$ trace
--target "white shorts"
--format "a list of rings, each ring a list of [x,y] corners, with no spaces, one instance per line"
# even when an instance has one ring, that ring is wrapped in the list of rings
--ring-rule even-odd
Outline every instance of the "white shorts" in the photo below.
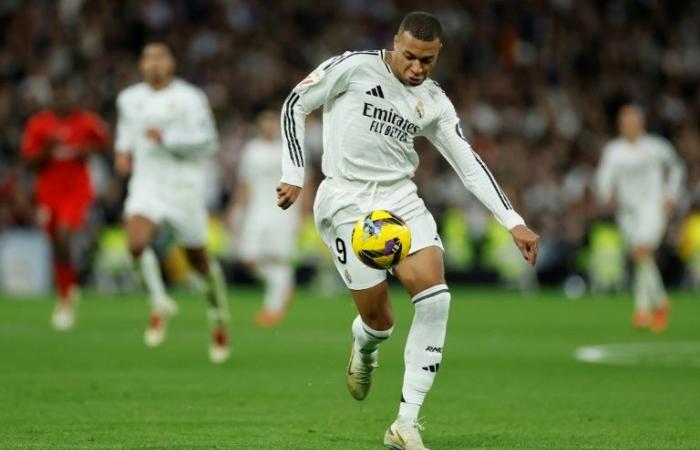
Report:
[[[184,196],[176,199],[163,199],[153,192],[146,193],[138,192],[129,194],[126,200],[124,213],[127,218],[136,215],[141,215],[158,225],[166,224],[172,228],[179,243],[186,248],[197,248],[204,247],[206,243],[208,213],[204,201],[195,201]]]
[[[374,269],[363,264],[355,255],[351,247],[351,238],[352,230],[357,219],[376,209],[384,209],[390,211],[400,217],[407,223],[412,235],[410,254],[433,245],[443,250],[442,242],[438,234],[436,222],[417,193],[417,189],[413,181],[407,180],[389,185],[367,184],[334,179],[325,179],[319,187],[314,204],[314,216],[316,227],[322,239],[334,256],[334,264],[349,289],[356,290],[367,289],[384,281],[387,277],[387,271]]]
[[[664,236],[667,224],[666,216],[661,207],[642,207],[633,209],[622,209],[617,216],[617,221],[623,236],[628,246],[642,245],[654,249],[658,248]]]
[[[298,209],[293,207],[287,210],[267,211],[248,211],[244,217],[239,236],[239,241],[235,243],[237,251],[243,260],[252,261],[267,259],[272,259],[288,261],[293,257],[296,246],[298,221]]]

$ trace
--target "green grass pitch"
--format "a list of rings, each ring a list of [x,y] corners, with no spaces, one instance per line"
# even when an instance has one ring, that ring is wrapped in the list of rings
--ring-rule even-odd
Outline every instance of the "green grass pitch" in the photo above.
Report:
[[[393,291],[396,320],[395,336],[383,346],[371,393],[363,403],[350,398],[343,378],[350,345],[349,327],[355,311],[347,294],[335,299],[321,298],[309,290],[300,290],[287,321],[275,329],[259,329],[251,322],[261,294],[257,289],[231,290],[234,337],[233,359],[219,368],[207,362],[208,337],[203,301],[187,294],[178,295],[181,311],[171,324],[169,338],[160,349],[146,349],[141,341],[148,308],[142,296],[100,298],[84,292],[77,329],[61,335],[47,328],[51,302],[0,300],[0,448],[324,449],[380,449],[384,431],[396,414],[403,371],[403,346],[410,323],[411,307],[404,293]],[[442,369],[422,411],[427,421],[423,440],[434,449],[700,449],[700,302],[690,294],[676,293],[671,328],[660,336],[630,329],[630,298],[566,300],[556,291],[545,291],[530,297],[495,289],[455,288]],[[635,366],[586,364],[572,358],[578,346],[627,342],[695,342],[695,352],[665,365],[651,357]]]

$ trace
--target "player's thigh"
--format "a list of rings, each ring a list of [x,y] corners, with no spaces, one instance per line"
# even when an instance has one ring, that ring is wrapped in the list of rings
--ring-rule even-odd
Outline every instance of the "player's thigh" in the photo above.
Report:
[[[128,196],[125,203],[124,214],[124,221],[128,244],[132,254],[139,255],[144,249],[150,245],[162,220],[162,202],[154,196],[144,192],[145,193],[133,193]]]
[[[78,195],[67,198],[55,207],[55,214],[56,228],[66,230],[72,232],[77,232],[83,227],[87,219],[92,202],[92,196],[86,196]]]
[[[248,263],[259,260],[261,256],[264,239],[266,234],[264,228],[257,227],[255,218],[247,215],[241,224],[241,228],[236,234],[237,240],[234,241],[234,248],[236,253],[240,259]]]
[[[272,214],[268,211],[253,213],[247,216],[241,227],[240,240],[238,244],[238,251],[241,258],[245,261],[288,261],[293,258],[297,240],[297,235],[295,217],[286,211],[282,211],[283,215],[276,213]]]
[[[445,284],[443,253],[442,249],[436,246],[430,246],[422,249],[410,255],[394,269],[394,273],[400,281],[404,288],[411,297],[429,288],[439,284]]]
[[[634,249],[638,248],[642,254],[645,248],[654,252],[660,244],[663,238],[666,227],[666,218],[661,208],[655,208],[649,207],[643,208],[641,207],[634,211],[629,211],[619,217],[618,222],[624,238],[629,248],[635,253]]]
[[[148,218],[140,214],[133,214],[125,218],[125,227],[129,249],[133,255],[138,256],[149,246],[157,231],[158,225]]]
[[[176,204],[169,204],[165,206],[164,218],[173,230],[177,241],[185,248],[202,248],[206,247],[208,222],[208,212],[204,202],[184,201],[182,203]]]
[[[395,274],[411,297],[426,289],[436,285],[445,283],[442,241],[438,234],[436,222],[427,210],[423,213],[407,221],[412,236],[411,249],[408,257],[393,270]]]

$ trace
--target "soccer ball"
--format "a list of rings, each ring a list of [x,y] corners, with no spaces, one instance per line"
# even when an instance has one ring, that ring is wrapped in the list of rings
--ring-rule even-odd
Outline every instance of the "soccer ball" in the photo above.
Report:
[[[402,219],[386,210],[374,210],[367,215],[358,219],[353,229],[351,240],[353,250],[357,257],[366,265],[375,269],[387,269],[400,263],[408,254],[411,244],[411,231]]]

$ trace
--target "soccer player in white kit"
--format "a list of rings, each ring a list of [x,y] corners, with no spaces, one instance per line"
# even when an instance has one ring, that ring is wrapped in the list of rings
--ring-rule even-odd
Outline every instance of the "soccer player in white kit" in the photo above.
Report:
[[[527,228],[485,165],[464,138],[455,109],[443,90],[428,77],[436,62],[442,45],[442,29],[438,20],[430,14],[415,11],[404,18],[394,39],[394,50],[348,52],[325,62],[294,88],[284,104],[281,119],[285,147],[282,178],[278,188],[278,205],[286,209],[298,198],[304,181],[304,118],[314,109],[323,106],[323,152],[322,167],[325,178],[318,189],[314,207],[315,223],[324,241],[335,254],[335,264],[351,293],[359,313],[352,325],[353,344],[347,372],[347,383],[352,396],[361,401],[368,394],[373,369],[377,366],[378,345],[391,337],[393,320],[385,271],[372,269],[363,265],[349,248],[353,223],[373,209],[388,209],[405,220],[412,233],[411,253],[393,271],[412,299],[415,310],[404,353],[405,371],[398,417],[385,432],[384,445],[398,449],[424,449],[418,421],[419,410],[441,364],[451,294],[444,280],[443,250],[435,222],[417,193],[416,185],[411,181],[419,161],[413,143],[415,136],[426,136],[448,161],[464,183],[511,233],[516,244],[531,265],[536,262],[538,235]]]
[[[654,255],[664,236],[668,217],[677,202],[685,175],[685,167],[669,142],[661,137],[646,133],[643,114],[640,108],[634,105],[623,106],[618,115],[619,137],[609,142],[604,148],[597,174],[597,187],[600,200],[615,208],[618,225],[630,250],[634,266],[634,287],[635,309],[633,319],[634,325],[641,328],[649,327],[653,332],[661,332],[668,326],[669,302]]]
[[[150,295],[151,315],[144,337],[145,343],[154,348],[165,340],[167,321],[176,311],[176,306],[166,293],[157,258],[150,245],[159,226],[167,224],[172,228],[178,241],[185,249],[190,264],[205,279],[206,293],[210,305],[208,313],[212,336],[208,354],[213,363],[222,363],[229,357],[228,330],[229,315],[227,303],[225,281],[220,267],[216,261],[208,258],[205,249],[207,221],[208,215],[204,197],[205,171],[203,163],[218,150],[218,138],[212,114],[205,94],[193,85],[174,77],[175,60],[168,47],[162,43],[150,43],[144,47],[140,61],[140,70],[144,81],[122,91],[117,98],[118,119],[116,142],[116,170],[123,175],[131,175],[125,207],[126,229],[129,249],[141,271]]]
[[[234,232],[237,238],[235,242],[242,259],[249,267],[265,284],[263,307],[256,315],[255,320],[262,327],[274,326],[284,319],[287,307],[295,289],[294,270],[292,263],[300,217],[298,204],[293,206],[286,212],[279,209],[273,201],[275,194],[275,188],[281,176],[280,160],[282,156],[283,147],[279,131],[279,117],[277,113],[269,110],[260,113],[257,120],[257,135],[244,146],[238,169],[238,181],[233,203],[234,227],[238,226]]]

